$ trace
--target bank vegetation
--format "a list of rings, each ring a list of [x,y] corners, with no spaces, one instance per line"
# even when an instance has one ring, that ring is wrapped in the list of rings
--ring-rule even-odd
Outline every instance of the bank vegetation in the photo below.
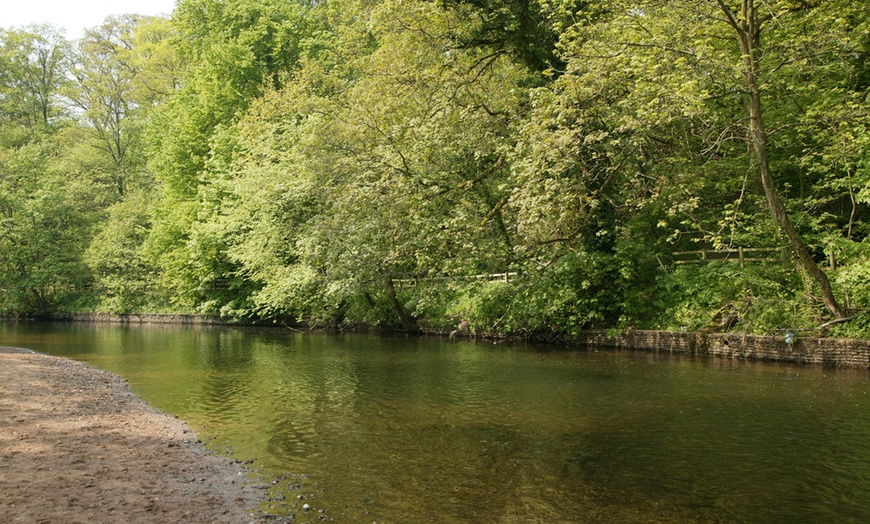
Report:
[[[321,325],[376,326],[414,331],[431,325],[483,333],[559,337],[589,329],[643,328],[771,333],[788,330],[870,338],[870,100],[870,3],[845,0],[601,0],[180,0],[170,18],[114,16],[73,42],[53,27],[4,28],[0,33],[0,313],[25,317],[70,312],[152,312],[213,314],[241,320],[291,318]]]

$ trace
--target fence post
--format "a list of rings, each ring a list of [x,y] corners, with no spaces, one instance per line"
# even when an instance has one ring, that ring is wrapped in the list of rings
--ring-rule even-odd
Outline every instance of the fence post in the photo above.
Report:
[[[745,268],[744,259],[744,250],[743,246],[738,246],[739,260],[740,268],[743,269]]]

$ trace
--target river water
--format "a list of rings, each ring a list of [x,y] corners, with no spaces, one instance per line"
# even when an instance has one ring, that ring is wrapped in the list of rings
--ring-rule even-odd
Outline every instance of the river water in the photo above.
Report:
[[[867,371],[676,357],[637,352],[601,352],[427,338],[392,338],[362,335],[307,334],[265,329],[94,326],[82,324],[0,324],[0,345],[19,346],[88,362],[127,378],[136,393],[154,405],[189,422],[215,451],[253,462],[259,473],[275,481],[264,507],[302,522],[395,523],[870,522],[870,376]]]

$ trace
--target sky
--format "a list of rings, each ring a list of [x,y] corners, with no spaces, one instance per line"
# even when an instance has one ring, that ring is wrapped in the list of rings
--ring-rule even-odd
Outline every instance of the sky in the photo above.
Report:
[[[49,23],[65,29],[67,39],[77,39],[83,35],[83,29],[100,25],[108,15],[134,14],[150,15],[171,14],[176,0],[0,0],[0,25],[4,28],[19,27],[33,23]]]

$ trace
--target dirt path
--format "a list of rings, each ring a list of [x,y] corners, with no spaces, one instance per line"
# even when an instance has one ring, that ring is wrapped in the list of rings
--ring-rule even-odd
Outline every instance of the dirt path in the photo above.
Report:
[[[246,523],[258,520],[247,509],[255,506],[263,491],[250,483],[245,471],[227,459],[206,455],[196,437],[183,422],[150,408],[130,392],[125,380],[82,363],[0,346],[0,521],[14,523],[120,523],[128,524],[163,523]]]

